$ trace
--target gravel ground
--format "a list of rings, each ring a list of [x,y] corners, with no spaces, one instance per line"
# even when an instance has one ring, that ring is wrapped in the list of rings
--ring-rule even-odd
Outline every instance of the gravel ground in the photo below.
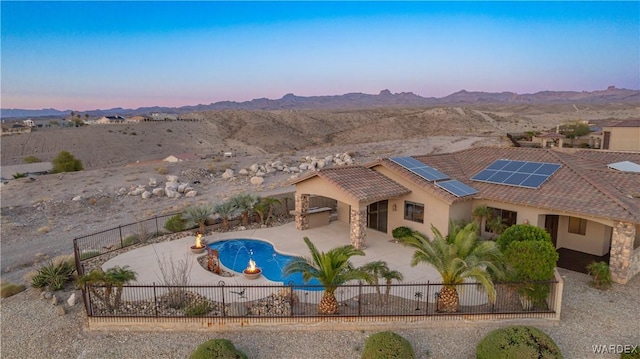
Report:
[[[86,330],[86,318],[80,305],[70,308],[66,315],[60,316],[48,300],[41,299],[39,290],[30,289],[17,295],[3,300],[0,306],[2,325],[1,358],[186,358],[201,343],[212,338],[226,338],[232,341],[251,358],[359,358],[365,339],[372,331],[281,331],[247,329],[240,332],[128,332],[124,331],[90,332]],[[628,285],[615,285],[608,291],[599,291],[588,286],[589,276],[561,269],[565,282],[561,322],[557,325],[540,327],[556,341],[566,358],[618,358],[618,355],[594,354],[591,347],[595,344],[640,345],[640,276],[636,276]],[[443,323],[441,327],[394,329],[392,323],[385,329],[394,330],[412,343],[418,358],[475,358],[475,345],[491,330],[512,323],[454,323],[464,327],[453,327],[451,322]],[[57,293],[61,299],[66,299],[70,293]]]

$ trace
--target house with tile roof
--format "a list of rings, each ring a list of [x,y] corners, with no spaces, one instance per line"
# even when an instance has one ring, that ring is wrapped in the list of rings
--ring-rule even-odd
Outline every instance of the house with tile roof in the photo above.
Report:
[[[614,280],[619,283],[625,283],[640,271],[640,173],[616,169],[608,165],[623,162],[640,163],[640,153],[585,150],[562,151],[553,149],[481,147],[450,153],[398,158],[385,158],[365,165],[321,169],[307,174],[295,180],[295,213],[296,228],[304,230],[309,228],[308,217],[310,196],[321,196],[336,200],[337,220],[349,223],[351,243],[358,248],[367,248],[366,232],[374,230],[389,233],[398,226],[406,226],[430,235],[432,225],[443,233],[448,233],[449,220],[471,222],[474,208],[486,206],[507,225],[529,224],[544,228],[549,232],[560,255],[560,264],[573,268],[581,261],[581,269],[592,260],[609,260]],[[486,239],[492,236],[484,222],[480,231]]]
[[[625,151],[633,151],[640,152],[640,119],[630,119],[626,120],[609,120],[593,121],[591,122],[599,128],[593,139],[601,146],[596,146],[604,150]]]

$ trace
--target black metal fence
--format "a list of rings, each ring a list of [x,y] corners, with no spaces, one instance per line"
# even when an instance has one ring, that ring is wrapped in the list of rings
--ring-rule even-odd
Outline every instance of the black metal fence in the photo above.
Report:
[[[153,285],[129,285],[107,289],[103,286],[89,286],[85,288],[87,299],[87,314],[91,317],[132,318],[184,318],[193,317],[216,318],[259,318],[277,321],[284,318],[296,318],[327,316],[319,311],[319,305],[325,293],[322,286],[305,286],[259,285],[253,286],[223,285],[207,286],[201,285],[179,286]],[[519,293],[520,285],[513,283],[496,283],[496,301],[490,301],[486,292],[478,283],[466,283],[455,286],[459,299],[454,312],[447,311],[448,306],[439,297],[443,287],[441,283],[374,285],[361,284],[337,286],[333,294],[338,304],[338,313],[333,316],[356,317],[448,316],[491,315],[497,318],[501,315],[514,315],[529,318],[554,318],[557,310],[557,281],[535,283],[549,293],[546,299],[535,303],[525,300]]]

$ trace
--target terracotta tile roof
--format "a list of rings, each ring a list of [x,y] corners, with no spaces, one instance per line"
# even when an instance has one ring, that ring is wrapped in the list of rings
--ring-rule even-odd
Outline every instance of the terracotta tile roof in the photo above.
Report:
[[[353,198],[361,202],[368,202],[401,196],[410,193],[410,190],[376,171],[362,166],[347,166],[341,167],[325,168],[311,173],[296,180],[292,183],[298,183],[313,177],[317,176],[336,186]]]
[[[473,198],[495,200],[562,211],[635,222],[640,224],[640,200],[635,192],[640,192],[640,174],[632,173],[614,172],[606,167],[606,164],[622,160],[640,161],[640,153],[600,153],[596,151],[579,151],[573,154],[543,149],[523,148],[491,148],[485,147],[465,150],[456,153],[421,156],[415,158],[479,190]],[[538,189],[531,189],[472,181],[469,179],[497,159],[522,160],[540,162],[558,163],[563,166]],[[450,198],[449,204],[458,200],[447,194],[439,194],[440,198]],[[427,186],[428,190],[445,192],[433,186]],[[413,181],[427,182],[414,175]],[[383,160],[386,166],[393,168],[387,160]],[[398,173],[405,175],[402,171],[407,171],[401,168]]]

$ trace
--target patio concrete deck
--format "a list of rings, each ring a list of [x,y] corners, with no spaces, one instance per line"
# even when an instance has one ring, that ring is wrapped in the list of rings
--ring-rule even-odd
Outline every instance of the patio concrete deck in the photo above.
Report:
[[[164,284],[158,261],[176,264],[181,260],[193,261],[190,272],[190,285],[220,285],[231,286],[224,291],[228,294],[238,290],[235,286],[280,285],[282,282],[272,282],[263,276],[254,280],[248,280],[241,274],[230,277],[219,276],[206,270],[197,262],[197,258],[205,254],[191,254],[190,247],[195,241],[195,236],[189,236],[176,240],[158,243],[135,249],[117,256],[104,263],[102,267],[105,270],[114,266],[128,266],[137,273],[137,284]],[[238,238],[263,240],[271,243],[279,253],[306,257],[310,254],[302,238],[308,236],[320,251],[326,251],[335,247],[349,244],[349,225],[341,222],[333,222],[326,226],[302,231],[297,230],[294,223],[288,223],[282,226],[260,229],[209,234],[203,238],[209,243],[221,240]],[[352,264],[357,267],[371,261],[382,260],[386,261],[390,269],[400,271],[404,276],[403,284],[420,283],[439,283],[441,279],[439,274],[429,265],[423,263],[411,268],[409,263],[414,250],[394,242],[392,236],[368,229],[366,255],[352,257]],[[321,292],[298,291],[310,302],[319,302]],[[215,300],[218,295],[204,289],[194,290]],[[345,290],[345,298],[357,296],[357,288],[349,288]],[[135,299],[143,299],[138,295],[130,295],[126,290],[122,298]],[[245,301],[259,299],[248,292]],[[462,295],[461,304],[465,304],[466,300]],[[426,300],[432,301],[433,297]],[[222,265],[227,271],[231,271]]]
[[[255,280],[247,280],[241,275],[230,277],[221,277],[202,268],[196,261],[199,256],[191,253],[189,248],[195,241],[195,236],[188,236],[177,240],[152,244],[119,255],[102,264],[103,269],[127,265],[137,273],[137,283],[141,284],[162,283],[162,277],[158,261],[176,262],[180,260],[193,260],[190,279],[192,285],[212,285],[223,281],[228,285],[269,284],[281,284],[277,282],[272,282],[262,277]],[[349,225],[341,222],[333,222],[327,226],[303,231],[296,230],[293,222],[281,226],[260,229],[208,234],[204,239],[209,243],[221,240],[238,238],[263,240],[271,243],[279,253],[306,257],[310,254],[302,238],[308,236],[320,251],[326,251],[335,247],[349,244]],[[412,268],[409,263],[414,250],[392,241],[392,236],[373,230],[367,230],[366,256],[352,256],[352,262],[356,267],[372,261],[384,260],[392,270],[397,270],[404,274],[404,283],[413,283],[440,282],[440,275],[430,266],[422,263]]]

